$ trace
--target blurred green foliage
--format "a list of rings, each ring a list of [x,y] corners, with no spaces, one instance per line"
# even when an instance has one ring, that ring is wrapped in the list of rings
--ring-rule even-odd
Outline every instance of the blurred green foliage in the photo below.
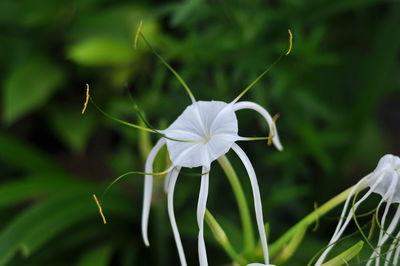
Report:
[[[91,197],[92,193],[100,193],[113,178],[126,171],[143,169],[143,159],[155,139],[104,119],[91,105],[83,117],[80,113],[84,99],[85,83],[89,83],[97,103],[114,115],[130,121],[138,120],[126,94],[129,89],[153,125],[163,128],[174,120],[190,102],[180,85],[142,43],[133,50],[133,39],[139,20],[143,21],[142,31],[159,52],[175,67],[188,83],[197,99],[230,101],[275,59],[287,46],[287,28],[294,33],[293,51],[244,97],[262,105],[272,113],[281,113],[278,126],[285,151],[279,152],[261,143],[246,143],[242,145],[252,160],[259,178],[265,215],[270,225],[272,241],[313,208],[313,202],[322,203],[350,185],[374,168],[377,161],[384,153],[400,154],[400,106],[399,52],[400,48],[400,6],[398,1],[369,0],[251,1],[193,0],[169,2],[158,1],[50,0],[19,1],[3,0],[0,4],[0,63],[1,89],[0,166],[0,265],[176,265],[177,257],[166,213],[161,181],[157,185],[150,223],[150,249],[144,248],[139,231],[143,177],[131,177],[113,188],[103,202],[109,225],[103,226]],[[195,177],[183,177],[178,180],[176,198],[177,218],[191,265],[197,265],[195,207],[200,181]],[[211,178],[208,206],[225,230],[234,245],[240,245],[240,227],[236,206],[227,181],[219,168],[214,166]],[[325,244],[334,223],[321,219],[318,232],[308,232],[299,250],[287,265],[303,265]],[[251,112],[239,113],[240,133],[247,136],[265,135],[268,129],[263,121],[255,119]],[[208,233],[208,249],[211,266],[226,264],[230,261]],[[235,157],[230,156],[240,176],[251,202],[250,189],[244,169]],[[223,201],[218,199],[222,192],[229,196]]]

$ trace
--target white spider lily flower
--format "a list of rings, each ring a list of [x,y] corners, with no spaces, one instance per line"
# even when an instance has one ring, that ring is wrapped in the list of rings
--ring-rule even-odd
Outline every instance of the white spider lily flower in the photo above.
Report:
[[[292,46],[292,34],[289,29],[289,48],[268,68],[262,73],[231,102],[227,103],[219,101],[196,101],[191,91],[185,82],[179,75],[153,48],[140,31],[141,27],[141,22],[135,37],[135,48],[140,35],[146,44],[161,61],[175,76],[187,92],[192,102],[174,122],[166,130],[154,130],[153,132],[160,134],[161,138],[150,152],[146,161],[145,168],[146,173],[152,173],[154,159],[162,146],[166,145],[171,162],[172,168],[165,180],[165,186],[168,202],[168,212],[180,260],[181,266],[186,266],[187,264],[183,247],[174,215],[173,204],[173,194],[178,175],[182,167],[202,167],[201,182],[197,208],[197,221],[199,229],[198,240],[198,251],[200,266],[208,265],[204,236],[204,219],[208,192],[210,167],[212,162],[225,154],[231,149],[236,153],[243,163],[249,176],[253,194],[257,225],[260,236],[264,257],[265,264],[269,266],[268,248],[264,225],[260,193],[256,176],[253,166],[245,153],[235,142],[242,141],[266,139],[274,144],[278,150],[283,150],[275,126],[274,120],[264,108],[254,102],[237,102],[241,97],[248,91],[284,56],[290,53]],[[238,124],[235,112],[244,109],[252,109],[261,114],[268,123],[270,131],[270,137],[251,138],[241,137],[238,134]],[[151,202],[153,178],[151,174],[145,175],[142,218],[142,233],[145,244],[149,246],[148,233],[148,221]],[[132,126],[139,128],[136,124]]]
[[[399,244],[400,234],[400,230],[396,233],[395,237],[392,236],[399,223],[400,217],[400,209],[399,205],[400,201],[400,157],[388,154],[381,158],[375,170],[360,180],[353,188],[346,200],[341,216],[340,220],[326,250],[322,254],[317,261],[315,265],[321,265],[325,260],[328,254],[344,232],[360,204],[366,200],[372,193],[376,193],[382,196],[377,209],[377,213],[382,204],[386,203],[384,211],[379,223],[381,228],[377,244],[366,265],[371,265],[375,260],[375,265],[380,265],[381,257],[386,254],[384,261],[386,266],[392,261],[391,265],[398,265],[400,254],[400,248]],[[367,189],[366,193],[349,209],[350,201],[361,189]],[[397,203],[396,212],[387,227],[386,220],[390,207]],[[381,249],[389,239],[393,239],[389,248],[385,253],[381,253]]]
[[[152,165],[156,155],[163,145],[166,145],[173,169],[167,177],[165,186],[168,196],[168,211],[180,259],[181,265],[187,265],[173,210],[173,196],[175,184],[181,167],[202,167],[201,183],[197,209],[197,220],[199,228],[198,243],[199,260],[201,266],[208,265],[205,244],[203,235],[204,227],[204,217],[208,192],[209,174],[211,163],[232,149],[242,161],[248,173],[252,187],[257,223],[264,254],[265,262],[269,266],[268,248],[264,225],[259,187],[254,169],[246,154],[235,142],[251,140],[251,138],[239,137],[238,132],[238,122],[235,112],[244,109],[252,109],[260,113],[266,120],[272,132],[272,141],[277,149],[282,150],[282,146],[279,139],[273,119],[265,109],[256,103],[248,102],[236,102],[226,103],[219,101],[195,101],[166,129],[157,131],[167,137],[160,139],[151,151],[146,161],[145,172],[149,173],[153,171]],[[153,175],[145,175],[145,183],[142,221],[142,233],[145,244],[149,245],[147,230],[151,199]]]

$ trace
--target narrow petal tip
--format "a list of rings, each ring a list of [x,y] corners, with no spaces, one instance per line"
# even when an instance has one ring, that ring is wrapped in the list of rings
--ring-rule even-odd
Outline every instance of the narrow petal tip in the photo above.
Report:
[[[148,233],[142,232],[142,235],[143,241],[146,247],[149,247],[150,246],[147,234]]]

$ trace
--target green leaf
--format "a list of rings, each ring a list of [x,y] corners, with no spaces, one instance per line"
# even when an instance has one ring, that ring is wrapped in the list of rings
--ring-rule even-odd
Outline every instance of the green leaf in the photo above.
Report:
[[[0,265],[6,265],[18,251],[22,251],[22,254],[27,257],[36,251],[57,235],[63,231],[78,223],[98,216],[98,211],[96,206],[91,197],[91,193],[85,190],[76,190],[64,191],[29,209],[17,217],[0,235],[0,248],[1,252]],[[129,205],[126,200],[120,200],[118,197],[107,197],[107,204],[103,206],[105,214],[120,214],[129,213]],[[99,216],[97,221],[101,223]]]
[[[0,131],[0,162],[4,162],[6,165],[14,167],[20,170],[24,170],[34,172],[64,172],[49,155],[41,151],[34,147],[30,144],[5,133]]]
[[[74,44],[67,49],[67,54],[68,58],[77,63],[82,65],[89,66],[94,66],[125,65],[131,62],[137,55],[134,51],[132,43],[122,38],[118,39],[110,36],[93,36],[78,42]]]
[[[113,250],[112,246],[108,245],[103,245],[105,246],[98,247],[91,251],[85,254],[78,263],[77,265],[80,266],[90,266],[94,265],[99,266],[108,266],[112,255],[112,250]]]
[[[41,174],[36,174],[15,180],[10,181],[1,183],[0,188],[1,201],[0,202],[0,209],[10,207],[14,205],[30,199],[35,198],[46,195],[54,195],[58,194],[60,188],[66,189],[73,188],[78,186],[82,188],[85,187],[89,190],[90,186],[81,181],[75,180],[71,178],[61,175],[57,173],[43,173]]]
[[[4,83],[3,98],[3,117],[6,123],[12,123],[32,111],[39,108],[46,103],[55,91],[64,80],[64,74],[61,68],[52,62],[47,58],[39,56],[32,56],[23,61],[17,63],[12,69]]]
[[[363,241],[359,241],[359,242],[350,248],[340,254],[334,258],[323,264],[321,265],[324,266],[338,266],[346,264],[352,259],[362,250],[364,243]]]

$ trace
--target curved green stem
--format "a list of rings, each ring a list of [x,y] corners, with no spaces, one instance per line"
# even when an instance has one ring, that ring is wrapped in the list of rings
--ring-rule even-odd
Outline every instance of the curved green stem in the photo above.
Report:
[[[206,210],[205,217],[205,219],[218,243],[223,247],[225,251],[232,260],[243,265],[247,264],[246,260],[237,253],[234,249],[227,237],[224,231],[209,211],[210,210]]]
[[[243,239],[244,253],[248,254],[254,251],[255,245],[254,235],[253,230],[253,226],[251,221],[250,214],[247,201],[246,202],[245,194],[236,173],[231,164],[225,155],[219,158],[218,161],[226,175],[230,183],[234,193],[235,198],[237,202],[240,215],[241,221],[243,228]]]
[[[300,229],[306,228],[312,224],[316,221],[322,216],[346,200],[354,186],[353,186],[342,192],[312,212],[301,220],[271,245],[269,249],[270,256],[273,257],[283,248]],[[358,193],[367,187],[363,186],[359,186],[354,193]]]

